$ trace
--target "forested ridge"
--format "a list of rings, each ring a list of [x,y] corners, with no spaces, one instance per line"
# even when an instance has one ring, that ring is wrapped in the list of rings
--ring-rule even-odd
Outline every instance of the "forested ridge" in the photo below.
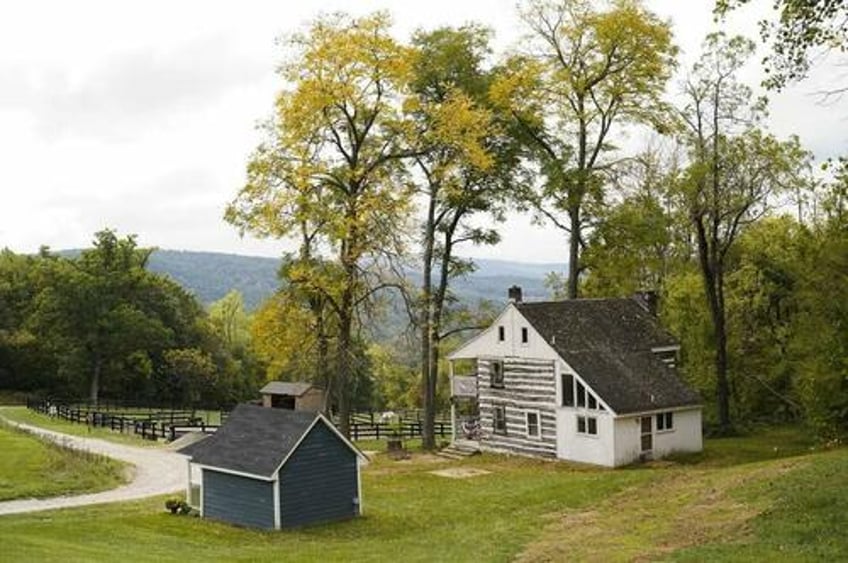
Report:
[[[545,293],[552,298],[619,297],[650,288],[660,295],[660,317],[683,345],[679,372],[702,394],[709,431],[728,435],[752,422],[799,422],[824,439],[842,436],[848,427],[848,157],[819,160],[795,136],[781,137],[769,130],[768,94],[804,77],[822,52],[845,53],[845,3],[774,2],[775,18],[763,22],[759,39],[714,32],[705,38],[697,63],[682,69],[671,23],[660,19],[640,1],[527,0],[517,12],[526,35],[521,47],[495,53],[491,31],[477,24],[417,30],[408,39],[395,36],[390,13],[321,15],[281,41],[280,90],[262,130],[263,139],[248,159],[245,181],[228,205],[223,219],[241,233],[296,243],[278,264],[262,261],[262,285],[238,265],[228,274],[252,295],[246,308],[241,293],[231,292],[204,309],[172,280],[152,274],[153,258],[130,238],[104,230],[78,258],[2,254],[0,267],[0,385],[20,389],[86,389],[93,399],[99,391],[199,401],[211,390],[230,401],[263,378],[309,379],[328,389],[345,433],[349,412],[358,407],[424,406],[424,447],[433,447],[432,420],[446,400],[445,353],[496,315],[498,304],[479,299],[483,277],[474,278],[473,246],[498,244],[504,218],[516,211],[530,212],[541,225],[563,232],[563,270],[545,276]],[[745,83],[745,67],[756,63],[757,40],[774,51],[764,61],[770,77],[762,85]],[[213,267],[207,254],[186,271],[170,263],[170,276],[182,282]],[[717,2],[719,28],[722,16],[747,1]],[[272,293],[253,309],[253,292]],[[201,287],[196,297],[210,300],[211,288]],[[634,133],[646,141],[633,148]]]

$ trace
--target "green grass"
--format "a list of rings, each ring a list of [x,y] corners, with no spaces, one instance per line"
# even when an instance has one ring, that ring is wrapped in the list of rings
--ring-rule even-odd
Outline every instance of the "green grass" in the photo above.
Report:
[[[729,542],[713,542],[688,549],[675,554],[674,558],[683,561],[762,561],[767,559],[797,561],[848,561],[848,450],[840,449],[813,456],[808,464],[779,478],[757,482],[732,492],[738,501],[765,505],[765,509],[748,523],[747,532]]]
[[[49,443],[25,432],[0,423],[0,501],[22,498],[41,498],[73,493],[94,492],[116,487],[124,482],[125,466],[120,462],[86,452],[67,450],[55,444]]]
[[[614,561],[676,559],[690,561],[717,560],[844,560],[848,555],[848,537],[843,533],[848,521],[848,450],[811,451],[812,443],[799,429],[765,429],[749,436],[707,441],[705,453],[673,462],[616,470],[487,455],[452,463],[416,452],[411,460],[393,461],[379,454],[363,473],[365,516],[355,520],[293,531],[263,533],[190,517],[171,516],[163,510],[164,497],[129,503],[0,517],[0,537],[16,538],[2,552],[10,560],[67,561],[112,561],[117,553],[131,553],[134,561],[405,561],[595,560]],[[484,469],[492,473],[468,479],[449,479],[430,474],[435,469],[460,466]],[[360,444],[365,450],[383,450],[380,441]]]
[[[28,409],[22,406],[0,407],[0,416],[16,422],[22,423],[77,436],[98,438],[120,443],[145,447],[159,447],[161,443],[151,440],[145,440],[134,434],[124,434],[104,428],[90,427],[85,424],[79,424],[48,416]]]
[[[136,561],[276,561],[282,557],[288,561],[396,561],[507,561],[538,534],[543,514],[583,508],[625,487],[632,486],[652,477],[648,472],[587,470],[564,464],[486,456],[479,457],[462,463],[489,470],[492,474],[462,480],[439,477],[428,473],[434,469],[457,464],[422,456],[417,460],[396,462],[378,458],[363,474],[365,516],[351,521],[290,532],[258,532],[188,517],[165,515],[161,499],[128,504],[95,507],[0,518],[0,537],[15,537],[15,543],[4,548],[4,555],[11,560],[68,561],[113,561],[116,553],[128,550]]]

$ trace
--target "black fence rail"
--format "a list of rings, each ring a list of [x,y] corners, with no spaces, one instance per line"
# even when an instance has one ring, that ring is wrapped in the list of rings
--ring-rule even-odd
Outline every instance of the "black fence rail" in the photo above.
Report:
[[[369,423],[353,422],[350,426],[350,436],[353,441],[364,440],[377,440],[389,438],[399,438],[404,439],[422,437],[422,423],[418,422],[386,423]],[[435,435],[441,437],[450,436],[451,432],[451,427],[450,423],[439,421],[435,423],[434,430]]]
[[[154,440],[159,438],[173,440],[188,432],[199,432],[210,433],[216,431],[219,426],[207,424],[202,417],[196,415],[196,411],[184,410],[156,410],[148,409],[135,411],[131,409],[111,410],[99,410],[90,405],[73,405],[43,401],[27,400],[27,408],[49,416],[80,424],[85,424],[91,427],[107,428],[113,431],[138,435],[144,439]],[[222,413],[221,420],[225,419]]]

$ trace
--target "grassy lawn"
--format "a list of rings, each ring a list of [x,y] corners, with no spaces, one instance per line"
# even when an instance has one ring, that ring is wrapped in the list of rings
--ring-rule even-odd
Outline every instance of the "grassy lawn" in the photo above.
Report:
[[[130,445],[146,447],[157,447],[162,446],[160,442],[149,440],[144,440],[134,434],[122,434],[105,428],[91,427],[84,424],[78,424],[41,414],[30,410],[22,406],[0,407],[0,417],[4,417],[10,420],[64,433],[79,436],[97,438]]]
[[[109,561],[122,551],[139,561],[395,561],[433,561],[684,560],[840,560],[848,558],[848,539],[843,532],[848,520],[848,450],[816,451],[800,431],[777,428],[746,437],[708,441],[704,454],[617,470],[485,455],[453,463],[418,452],[411,460],[393,461],[379,454],[363,474],[365,518],[291,532],[259,532],[163,512],[163,498],[131,503],[0,517],[0,537],[16,538],[2,552],[10,560],[69,561]],[[467,466],[487,470],[491,474],[465,479],[450,479],[430,474],[436,468]],[[381,443],[365,443],[363,449],[382,450]]]
[[[82,452],[66,450],[56,445],[44,442],[38,438],[0,423],[0,501],[22,498],[40,498],[73,493],[93,492],[113,488],[124,482],[124,463]]]

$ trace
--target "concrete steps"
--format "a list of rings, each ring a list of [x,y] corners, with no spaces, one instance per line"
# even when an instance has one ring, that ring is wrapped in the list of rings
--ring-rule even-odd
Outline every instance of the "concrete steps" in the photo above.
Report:
[[[480,450],[474,446],[462,444],[452,443],[435,454],[446,459],[455,460],[461,460],[479,454]]]

